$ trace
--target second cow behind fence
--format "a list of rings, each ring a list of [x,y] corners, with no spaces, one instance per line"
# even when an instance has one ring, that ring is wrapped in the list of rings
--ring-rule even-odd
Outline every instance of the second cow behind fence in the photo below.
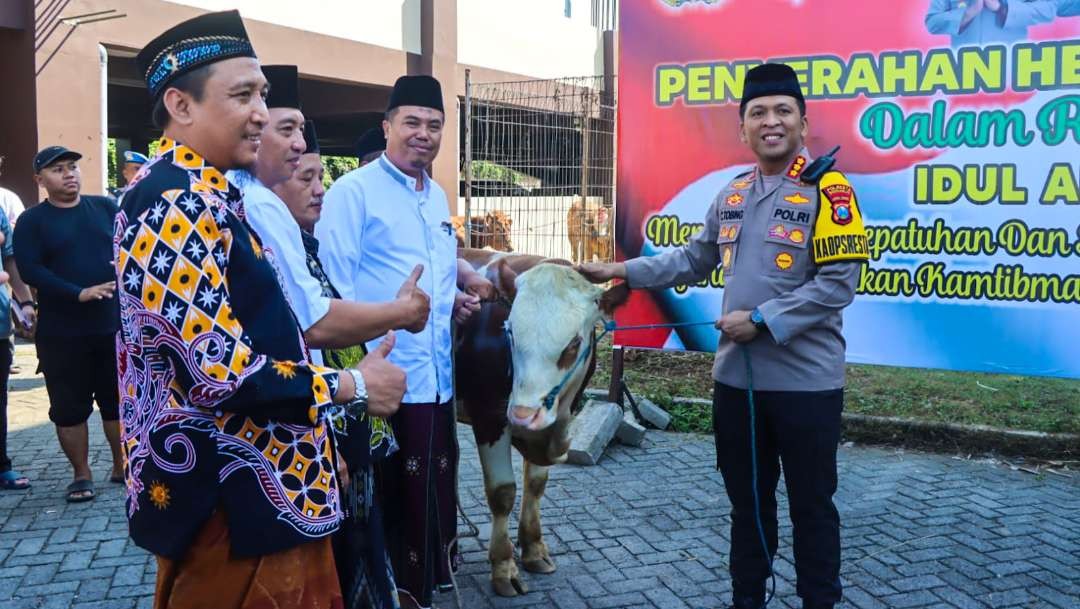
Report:
[[[471,216],[470,223],[471,243],[469,247],[480,249],[488,248],[500,251],[513,252],[510,240],[510,233],[512,222],[511,217],[505,212],[496,210],[487,213],[483,216]],[[465,216],[452,216],[451,222],[457,238],[458,247],[466,247]]]
[[[567,214],[567,233],[571,251],[572,260],[576,263],[591,262],[595,259],[602,262],[613,260],[612,221],[611,210],[600,202],[576,197]]]

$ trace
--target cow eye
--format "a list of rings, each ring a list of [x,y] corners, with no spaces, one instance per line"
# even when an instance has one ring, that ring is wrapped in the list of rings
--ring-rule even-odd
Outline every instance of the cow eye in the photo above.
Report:
[[[557,365],[559,369],[568,369],[573,365],[577,358],[582,340],[580,336],[575,336],[565,348],[560,355]]]

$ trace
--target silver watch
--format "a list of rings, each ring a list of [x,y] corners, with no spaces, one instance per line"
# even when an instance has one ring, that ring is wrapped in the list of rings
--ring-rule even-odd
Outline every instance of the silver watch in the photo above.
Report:
[[[347,369],[354,381],[354,395],[351,402],[358,403],[367,404],[368,397],[365,380],[359,370],[355,368]]]

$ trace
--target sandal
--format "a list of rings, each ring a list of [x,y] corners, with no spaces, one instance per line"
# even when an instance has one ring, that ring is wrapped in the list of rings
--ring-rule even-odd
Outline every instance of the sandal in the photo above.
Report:
[[[125,484],[125,479],[123,474],[110,474],[109,481],[112,483],[121,484]]]
[[[0,473],[0,489],[7,490],[23,490],[31,488],[30,480],[25,476],[13,470],[10,470]]]
[[[66,487],[67,496],[66,499],[68,503],[78,503],[90,501],[95,498],[94,485],[92,480],[86,479],[73,480],[74,481]]]

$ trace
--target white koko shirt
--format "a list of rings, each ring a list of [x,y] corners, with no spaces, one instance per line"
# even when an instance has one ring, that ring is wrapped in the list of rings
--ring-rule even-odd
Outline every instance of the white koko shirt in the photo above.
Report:
[[[447,402],[453,395],[451,326],[453,304],[456,291],[456,240],[449,219],[449,208],[445,192],[425,173],[421,176],[423,190],[416,190],[417,180],[396,169],[384,153],[378,160],[338,178],[325,196],[323,216],[314,231],[320,242],[320,257],[327,275],[344,299],[375,303],[393,300],[416,264],[425,266],[418,286],[431,297],[431,310],[426,327],[421,333],[396,332],[396,345],[388,358],[407,373],[407,389],[403,403]],[[372,350],[382,339],[375,339],[367,345]]]

